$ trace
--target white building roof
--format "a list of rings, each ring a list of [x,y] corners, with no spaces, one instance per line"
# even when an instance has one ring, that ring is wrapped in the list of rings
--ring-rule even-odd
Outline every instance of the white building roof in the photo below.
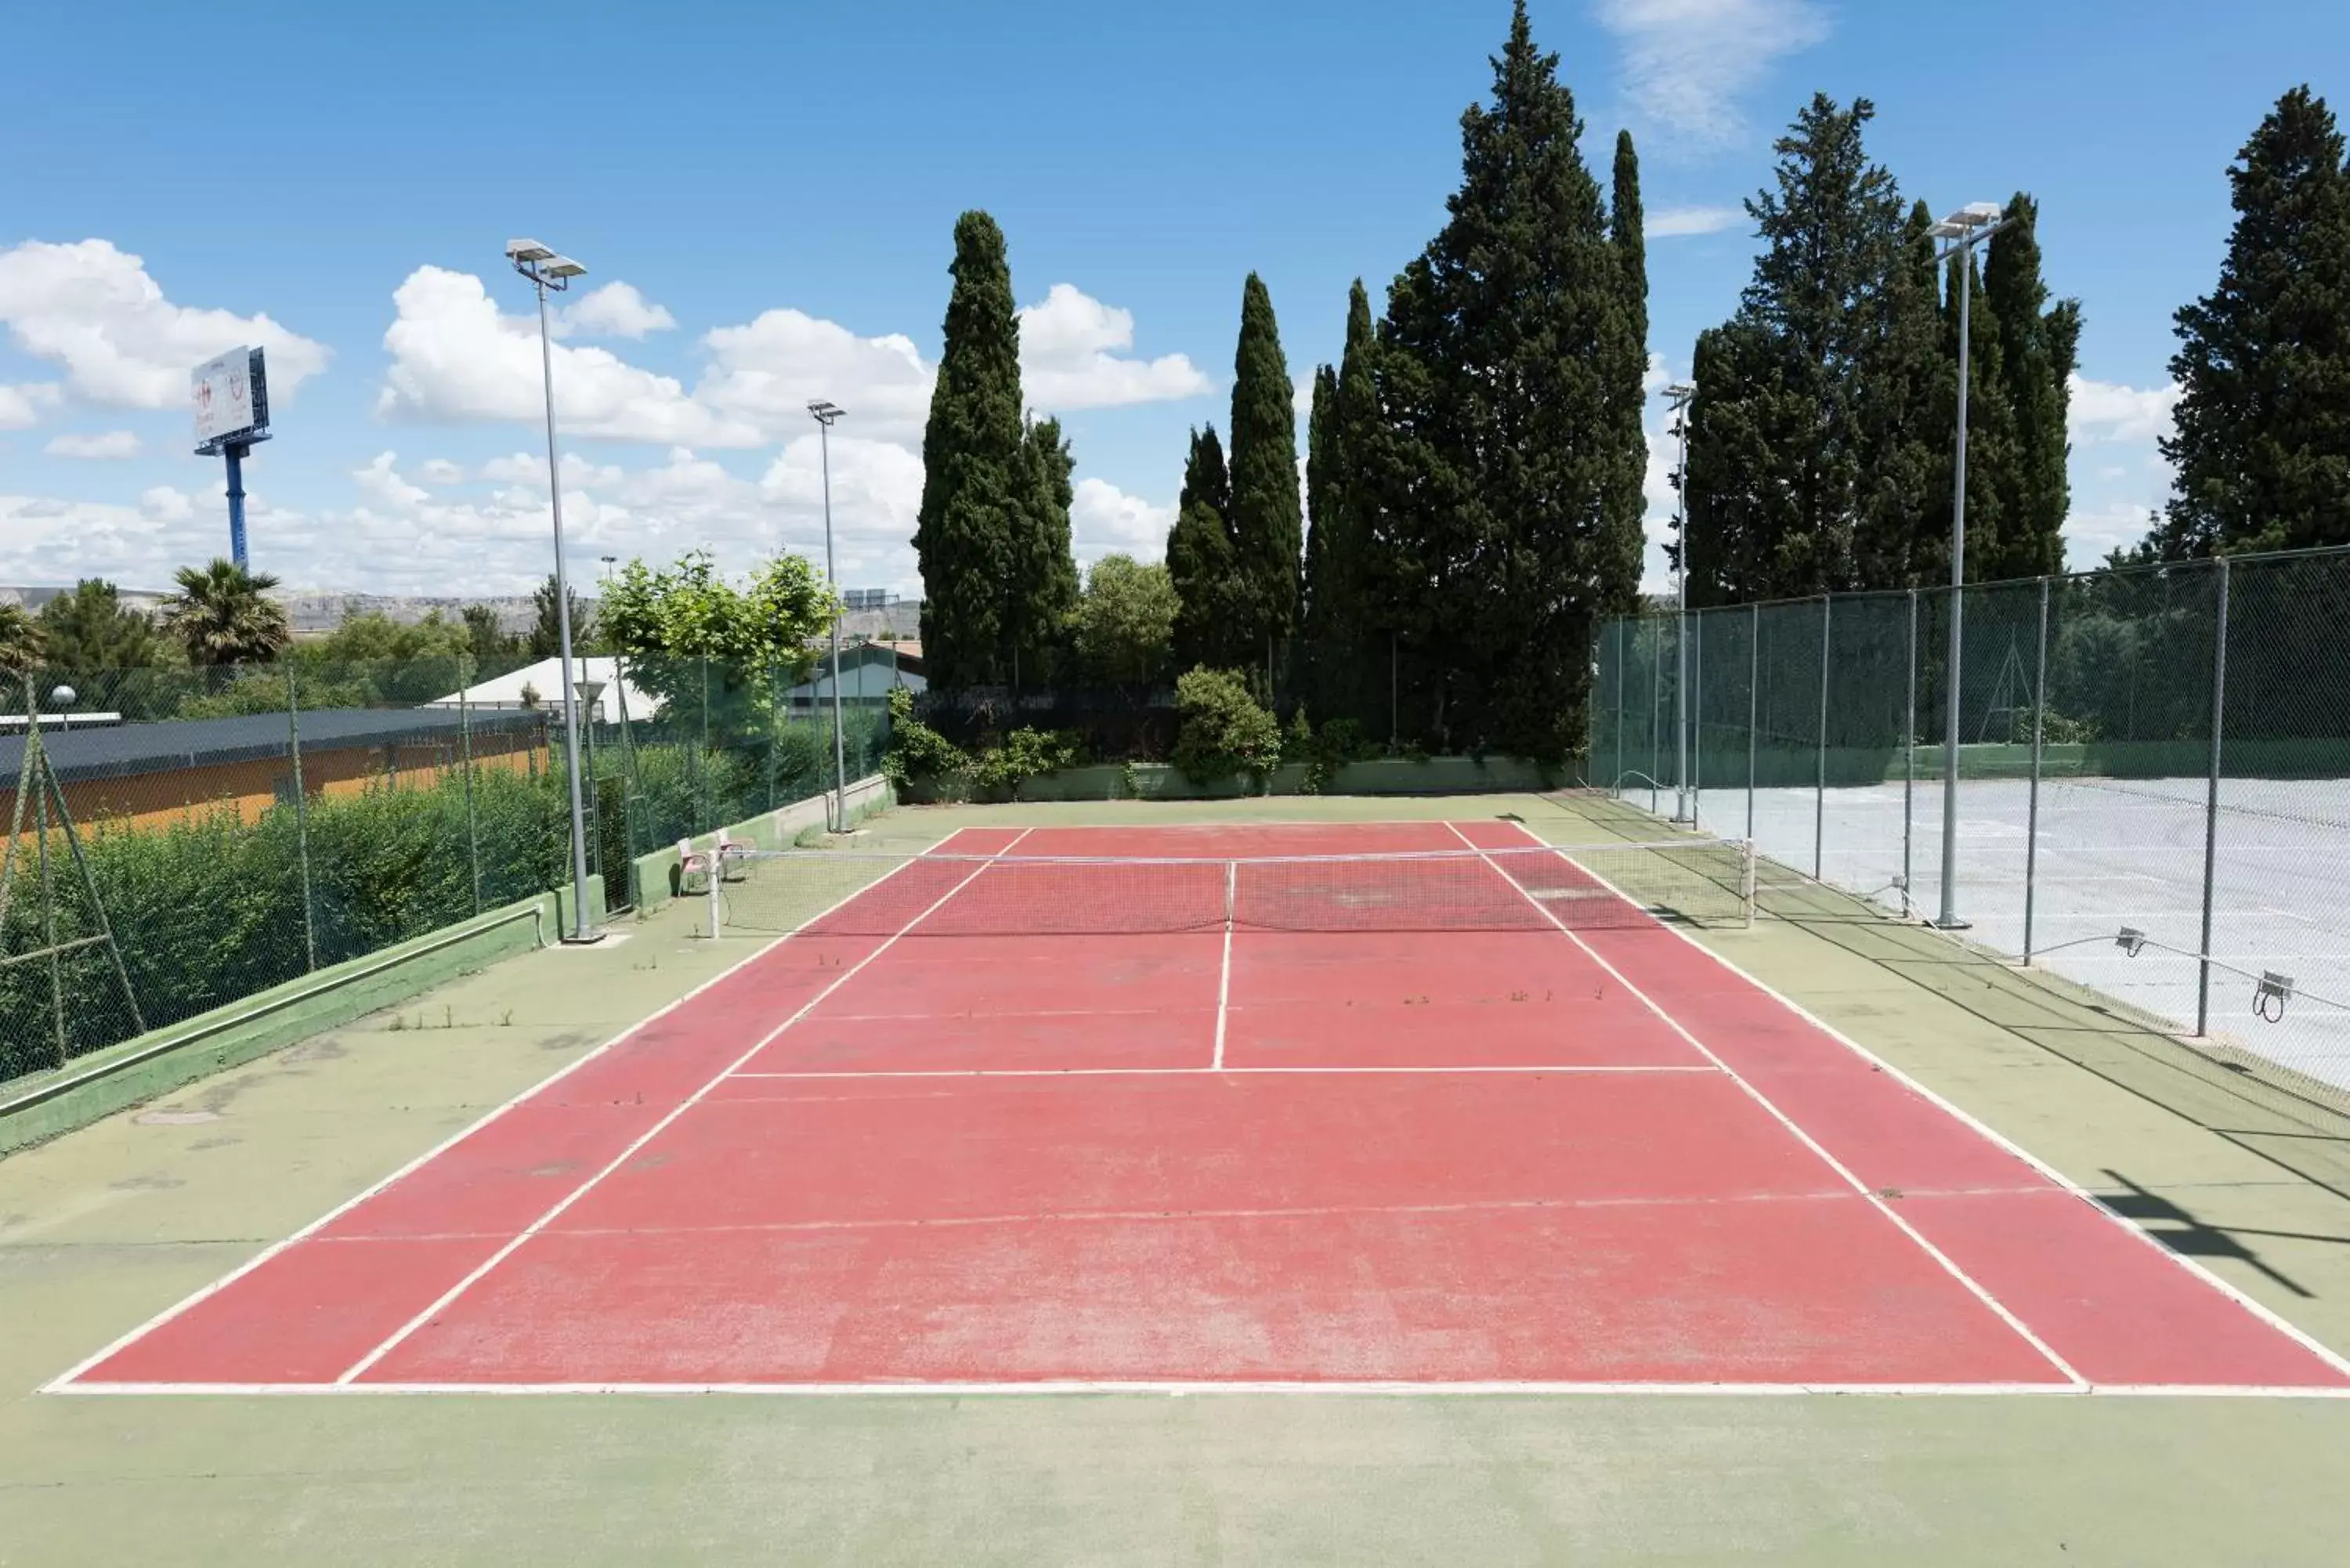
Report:
[[[473,708],[487,710],[519,710],[531,708],[560,713],[562,680],[559,659],[552,657],[437,700],[424,706],[455,708],[463,701]],[[621,717],[620,691],[616,684],[619,660],[610,656],[578,657],[572,660],[574,682],[594,682],[601,687],[592,704],[582,708],[583,715],[597,722],[619,722]],[[630,681],[625,688],[625,709],[631,722],[656,715],[661,703]],[[525,688],[535,693],[536,701],[525,701]]]

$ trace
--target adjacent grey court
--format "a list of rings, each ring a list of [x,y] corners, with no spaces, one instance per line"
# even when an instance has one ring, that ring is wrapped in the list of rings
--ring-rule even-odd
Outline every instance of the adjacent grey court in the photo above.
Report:
[[[1956,908],[1976,942],[2014,957],[2025,952],[2027,869],[2032,893],[2030,945],[2035,962],[2192,1032],[2197,1019],[2199,965],[2189,956],[2201,950],[2207,782],[2200,778],[2121,779],[2086,777],[2042,781],[2036,857],[2029,857],[2030,784],[2022,779],[1961,781]],[[2350,1084],[2350,780],[2234,779],[2221,780],[2212,880],[2212,957],[2208,1014],[2210,1038],[2347,1089]],[[1858,787],[1758,789],[1752,794],[1751,834],[1768,860],[1903,910],[1929,918],[1940,908],[1941,780],[1921,776],[1910,794],[1900,781]],[[1697,803],[1700,827],[1741,837],[1750,833],[1749,791],[1706,791]],[[2295,990],[2280,1022],[2253,1015],[2254,976],[2270,970],[2292,977]],[[1627,789],[1623,798],[1671,815],[1671,794]],[[2114,940],[2124,926],[2144,931],[2151,945],[2132,959]]]

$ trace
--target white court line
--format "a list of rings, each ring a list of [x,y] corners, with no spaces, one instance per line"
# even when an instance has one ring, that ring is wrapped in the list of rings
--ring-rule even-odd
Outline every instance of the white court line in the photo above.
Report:
[[[338,1383],[354,1382],[556,1219],[708,1095],[720,1083],[806,1016],[827,998],[897,944],[922,920],[960,893],[1033,830],[1027,828],[857,962],[849,966],[790,1016],[662,1116],[612,1159],[575,1188],[431,1303],[338,1376]]]
[[[1237,862],[1227,861],[1224,930],[1211,1067],[1222,1069],[1224,1060],[1235,916]]]
[[[1250,1066],[1164,1066],[999,1069],[970,1068],[739,1072],[729,1075],[733,1081],[816,1080],[1204,1076],[1305,1075],[1444,1075],[1491,1074],[1577,1075],[1719,1074],[1722,1069],[1711,1064],[1274,1064]]]
[[[1537,909],[1575,945],[1664,1023],[1724,1072],[1738,1087],[1839,1176],[1950,1276],[1970,1293],[2070,1381],[2086,1387],[2088,1380],[1991,1293],[1919,1231],[1767,1096],[1731,1068],[1673,1016],[1491,859],[1484,856],[1487,866]],[[1632,909],[1639,906],[1597,874],[1577,865],[1579,869]],[[1480,849],[1453,824],[1453,832],[1472,849]]]
[[[777,936],[558,1070],[514,1095],[471,1123],[284,1239],[268,1245],[243,1264],[128,1331],[41,1386],[39,1393],[57,1393],[89,1370],[370,1199],[515,1108],[549,1088],[803,932],[794,931]],[[822,919],[904,868],[901,865],[845,897],[814,918]],[[965,832],[987,830],[964,828],[939,842],[945,843]]]
[[[1655,924],[1747,983],[1995,1146],[2035,1169],[2063,1191],[2085,1203],[2105,1219],[2237,1303],[2241,1308],[2311,1352],[2335,1371],[2350,1377],[2350,1357],[2344,1356],[2239,1287],[2164,1244],[2159,1238],[2112,1209],[2072,1178],[1794,1000],[1677,926],[1659,921]],[[1544,842],[1521,823],[1518,829],[1536,844]],[[1584,868],[1596,880],[1606,881]]]
[[[751,1383],[737,1382],[412,1383],[330,1384],[214,1383],[208,1384],[82,1383],[58,1392],[87,1397],[221,1396],[404,1397],[453,1395],[534,1397],[588,1395],[656,1397],[727,1395],[776,1397],[997,1398],[1088,1395],[1129,1395],[1173,1397],[1267,1395],[1412,1398],[1464,1398],[1552,1396],[1602,1397],[1777,1397],[1831,1396],[1878,1398],[2002,1397],[2222,1398],[2339,1400],[2350,1397],[2350,1388],[2283,1385],[2106,1385],[2058,1383],[1615,1382],[1549,1381],[1419,1382],[1400,1380],[1173,1380],[1058,1379],[1026,1382]]]

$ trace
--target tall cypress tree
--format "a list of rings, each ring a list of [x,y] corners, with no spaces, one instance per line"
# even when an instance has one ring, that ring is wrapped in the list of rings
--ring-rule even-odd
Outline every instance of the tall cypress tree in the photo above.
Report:
[[[1948,525],[1955,369],[1948,361],[1931,212],[1922,201],[1913,204],[1902,230],[1898,258],[1884,287],[1884,331],[1862,389],[1861,410],[1866,451],[1854,546],[1856,586],[1871,590],[1937,586],[1948,580]]]
[[[2068,298],[2050,306],[2036,234],[2037,202],[2020,192],[2007,204],[2004,225],[1990,241],[1983,268],[1983,299],[1997,319],[2002,391],[2012,423],[2012,457],[1996,478],[2003,525],[1995,559],[1984,576],[2023,576],[2061,572],[2064,563],[2062,531],[2069,508],[2068,379],[2074,368],[2080,326],[2079,301]]]
[[[1232,629],[1235,639],[1250,651],[1250,668],[1263,667],[1271,642],[1288,638],[1297,628],[1303,526],[1300,498],[1294,395],[1268,292],[1253,271],[1245,279],[1231,414],[1231,505],[1225,515],[1239,584],[1233,608],[1243,618]]]
[[[2019,541],[2011,503],[2015,498],[2017,457],[2016,420],[2009,396],[2000,322],[1972,254],[1946,263],[1944,295],[1945,355],[1953,367],[1948,428],[1956,441],[1955,367],[1959,332],[1959,266],[1970,268],[1968,311],[1969,364],[1965,576],[1971,583],[2033,574],[2018,569],[2018,562],[2036,559],[2030,540]],[[1951,495],[1946,491],[1935,514],[1938,534],[1947,540],[1951,531]],[[1941,558],[1947,575],[1947,548]]]
[[[1021,451],[1021,496],[1004,591],[1004,657],[1012,673],[1024,680],[1045,679],[1055,670],[1078,596],[1078,576],[1072,552],[1070,509],[1073,498],[1073,456],[1058,419],[1047,419],[1025,426]]]
[[[1441,662],[1443,674],[1416,727],[1441,744],[1487,744],[1538,757],[1562,756],[1580,742],[1594,616],[1630,592],[1607,539],[1607,504],[1623,445],[1610,370],[1624,337],[1622,288],[1598,186],[1580,155],[1581,121],[1553,56],[1536,49],[1521,0],[1502,54],[1493,58],[1492,100],[1462,115],[1462,185],[1448,201],[1449,223],[1391,287],[1379,352],[1381,405],[1389,428],[1377,469],[1382,549],[1412,589],[1394,601],[1417,652]]]
[[[1617,276],[1619,317],[1607,349],[1609,364],[1611,411],[1617,432],[1616,468],[1609,485],[1598,575],[1606,598],[1600,607],[1603,614],[1624,614],[1633,608],[1645,545],[1645,486],[1648,452],[1643,417],[1648,352],[1648,285],[1638,157],[1629,130],[1622,130],[1616,142],[1609,210],[1609,238]]]
[[[1330,551],[1343,505],[1344,460],[1338,450],[1336,372],[1328,365],[1319,365],[1314,374],[1309,416],[1305,470],[1307,529],[1302,588],[1302,622],[1306,637],[1318,642],[1328,638],[1328,620],[1336,604]]]
[[[2160,447],[2177,470],[2176,493],[2147,545],[2165,558],[2350,542],[2350,171],[2345,171],[2345,141],[2324,101],[2303,85],[2284,94],[2245,144],[2229,171],[2236,219],[2215,291],[2177,312],[2178,351],[2169,368],[2181,388],[2174,431]]]
[[[930,680],[942,689],[993,681],[1006,677],[1005,618],[1009,577],[1026,510],[1022,458],[1024,435],[1016,316],[1003,233],[985,212],[969,211],[957,219],[943,350],[923,440],[924,483],[914,542],[924,587],[922,633]]]
[[[1221,441],[1211,425],[1191,431],[1177,517],[1170,530],[1166,554],[1169,575],[1180,603],[1172,637],[1174,658],[1179,670],[1201,665],[1228,669],[1235,663],[1232,603],[1235,594],[1236,560],[1226,520],[1231,505],[1231,482]]]
[[[1898,191],[1890,174],[1866,158],[1861,131],[1875,111],[1865,98],[1846,108],[1817,93],[1775,145],[1774,182],[1745,203],[1765,244],[1734,319],[1712,348],[1732,369],[1727,385],[1709,389],[1700,371],[1700,397],[1711,406],[1691,429],[1691,488],[1702,500],[1691,519],[1692,562],[1707,559],[1720,575],[1701,591],[1711,602],[1813,594],[1856,587],[1861,577],[1856,540],[1867,493],[1873,407],[1884,401],[1870,381],[1882,369],[1888,277],[1901,267],[1905,233]],[[1714,440],[1731,442],[1743,461],[1702,449]],[[1696,532],[1717,526],[1731,536],[1700,544]]]
[[[1368,294],[1359,277],[1351,284],[1343,351],[1335,379],[1332,418],[1340,477],[1326,550],[1326,604],[1322,614],[1323,635],[1341,649],[1357,649],[1380,634],[1388,625],[1379,607],[1388,589],[1374,545],[1377,487],[1373,476],[1385,435],[1375,368],[1378,342]]]

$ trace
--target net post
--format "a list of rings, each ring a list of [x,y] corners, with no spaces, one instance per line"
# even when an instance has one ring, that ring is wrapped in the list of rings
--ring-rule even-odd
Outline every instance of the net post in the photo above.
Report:
[[[2223,556],[2217,557],[2217,620],[2215,631],[2210,716],[2210,743],[2206,805],[2196,1033],[2197,1037],[2207,1035],[2213,929],[2213,904],[2219,796],[2222,762],[2230,588],[2229,560]]]
[[[1235,922],[1236,905],[1237,859],[1225,861],[1223,919],[1227,931],[1231,930]]]
[[[2035,659],[2031,763],[2027,809],[2027,839],[2024,894],[2022,961],[2028,968],[2033,956],[2036,878],[2037,821],[2043,748],[2048,625],[2050,606],[2050,578],[2043,575],[2039,581],[2037,644]]]
[[[1755,922],[1757,868],[1758,855],[1755,841],[1751,836],[1742,842],[1741,891],[1744,929],[1752,929]]]
[[[722,916],[720,885],[723,875],[723,863],[720,846],[723,836],[713,835],[706,877],[706,904],[712,940],[715,941],[722,936]]]

